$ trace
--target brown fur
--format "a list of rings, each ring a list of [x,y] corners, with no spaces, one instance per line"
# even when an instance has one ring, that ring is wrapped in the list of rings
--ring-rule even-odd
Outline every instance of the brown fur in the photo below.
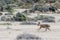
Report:
[[[47,29],[50,30],[50,25],[46,24],[40,24],[40,22],[38,22],[38,26],[40,26],[39,29],[40,31],[41,28],[45,28],[47,32]]]

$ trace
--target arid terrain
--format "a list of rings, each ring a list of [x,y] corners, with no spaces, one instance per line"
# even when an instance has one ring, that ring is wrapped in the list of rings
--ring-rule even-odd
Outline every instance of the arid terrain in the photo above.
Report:
[[[33,25],[21,25],[22,22],[10,22],[12,25],[0,25],[0,40],[16,40],[17,36],[23,34],[32,34],[42,38],[44,40],[60,40],[60,23],[59,22],[57,23],[46,23],[44,24],[48,24],[52,27],[50,27],[51,31],[43,31],[46,29],[41,29],[39,32],[38,29],[39,27],[36,25],[31,24]],[[2,21],[1,23],[3,23]],[[15,24],[13,24],[13,23],[14,23]]]

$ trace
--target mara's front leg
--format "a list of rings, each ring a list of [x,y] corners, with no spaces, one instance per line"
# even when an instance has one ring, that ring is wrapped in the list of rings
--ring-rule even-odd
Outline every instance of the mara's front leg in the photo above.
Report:
[[[45,28],[45,31],[47,31],[47,28]]]
[[[39,32],[42,27],[39,27],[38,30]]]

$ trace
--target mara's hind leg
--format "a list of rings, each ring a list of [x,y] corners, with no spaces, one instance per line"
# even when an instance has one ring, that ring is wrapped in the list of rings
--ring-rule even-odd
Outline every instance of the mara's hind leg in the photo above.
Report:
[[[52,30],[48,27],[47,29],[50,31]]]
[[[48,30],[51,31],[49,27],[44,30],[46,31]]]

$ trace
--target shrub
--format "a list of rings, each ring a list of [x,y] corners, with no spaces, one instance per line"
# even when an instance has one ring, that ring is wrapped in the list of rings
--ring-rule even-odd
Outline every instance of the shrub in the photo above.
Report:
[[[26,20],[26,16],[20,13],[17,13],[15,18],[14,16],[15,21],[25,21]]]

